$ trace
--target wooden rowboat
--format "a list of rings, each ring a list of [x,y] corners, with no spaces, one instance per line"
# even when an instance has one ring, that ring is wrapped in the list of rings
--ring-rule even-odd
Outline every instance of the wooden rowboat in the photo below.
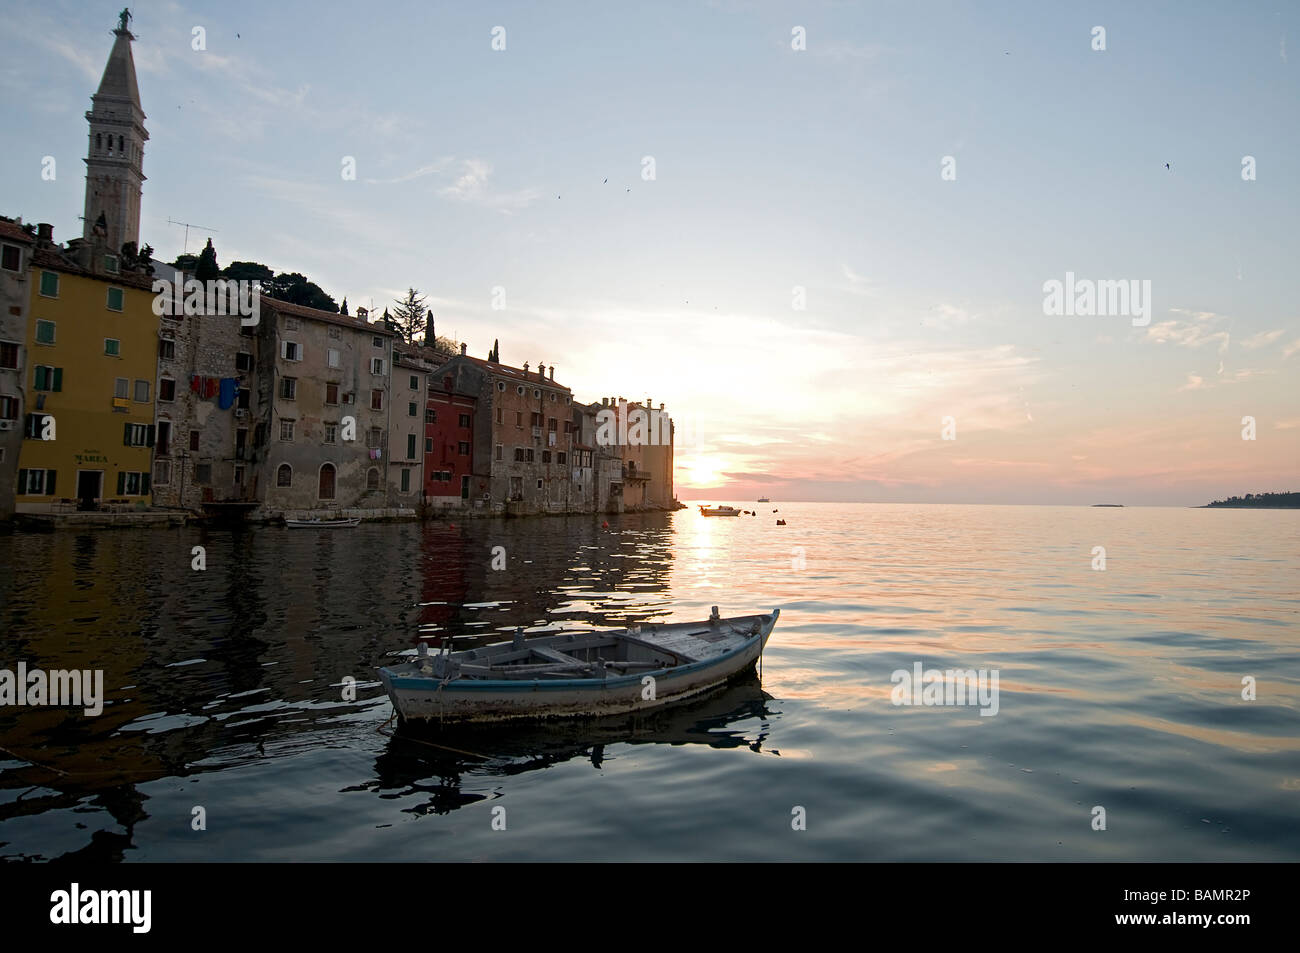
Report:
[[[361,522],[361,518],[353,518],[329,520],[318,519],[305,520],[285,519],[285,527],[290,528],[320,528],[355,527]]]
[[[386,690],[403,723],[436,720],[477,722],[616,714],[652,709],[708,690],[755,666],[780,614],[778,608],[769,613],[722,619],[714,606],[711,618],[702,622],[639,625],[625,630],[563,633],[526,639],[518,629],[512,641],[471,649],[430,654],[422,641],[415,660],[378,669]]]

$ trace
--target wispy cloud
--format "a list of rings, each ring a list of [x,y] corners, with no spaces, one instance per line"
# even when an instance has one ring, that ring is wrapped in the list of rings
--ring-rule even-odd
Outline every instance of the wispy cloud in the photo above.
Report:
[[[452,200],[474,204],[508,213],[528,206],[541,195],[538,189],[527,189],[510,192],[499,192],[492,189],[489,184],[492,176],[492,165],[483,159],[471,158],[461,161],[458,175],[452,184],[440,190],[439,194]]]

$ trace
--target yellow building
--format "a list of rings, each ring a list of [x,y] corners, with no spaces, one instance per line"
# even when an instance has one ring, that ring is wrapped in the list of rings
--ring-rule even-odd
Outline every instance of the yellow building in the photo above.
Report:
[[[26,344],[24,437],[21,448],[15,509],[19,512],[42,512],[54,504],[87,504],[106,500],[149,501],[160,319],[154,314],[151,281],[145,274],[126,271],[117,255],[107,254],[103,243],[74,241],[66,252],[52,242],[48,226],[42,226],[32,260]]]

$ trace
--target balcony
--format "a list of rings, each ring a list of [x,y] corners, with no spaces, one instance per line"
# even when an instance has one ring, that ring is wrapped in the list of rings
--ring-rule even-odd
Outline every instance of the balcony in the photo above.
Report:
[[[623,473],[624,479],[630,482],[648,482],[651,478],[650,472],[643,469],[637,469],[634,465],[629,465],[624,468]]]

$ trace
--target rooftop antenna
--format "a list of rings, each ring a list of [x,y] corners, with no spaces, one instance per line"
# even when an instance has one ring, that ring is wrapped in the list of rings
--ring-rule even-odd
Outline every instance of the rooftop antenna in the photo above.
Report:
[[[187,254],[188,238],[188,232],[191,227],[200,230],[216,233],[218,230],[194,224],[167,219],[169,224],[180,225],[186,228],[183,249],[183,254]]]

